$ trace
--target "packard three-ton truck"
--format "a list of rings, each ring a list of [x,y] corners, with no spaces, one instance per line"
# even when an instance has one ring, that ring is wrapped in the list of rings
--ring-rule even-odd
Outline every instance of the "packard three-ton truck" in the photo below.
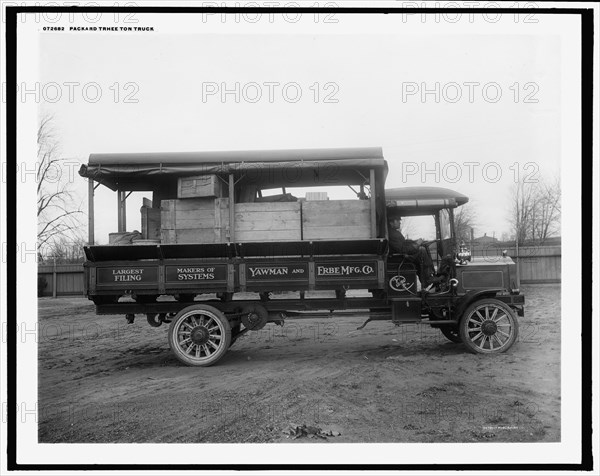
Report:
[[[518,336],[517,314],[523,316],[524,296],[519,292],[514,263],[509,256],[475,257],[455,238],[454,210],[468,201],[468,197],[448,189],[427,187],[384,189],[388,168],[380,148],[186,153],[92,154],[79,173],[89,181],[89,246],[85,246],[86,295],[95,303],[98,314],[124,314],[130,323],[138,313],[144,315],[151,326],[169,323],[168,342],[176,357],[185,364],[205,367],[219,361],[238,337],[271,324],[283,325],[288,318],[365,316],[366,320],[389,320],[395,324],[420,323],[436,327],[452,342],[462,342],[469,351],[489,354],[507,351]],[[389,246],[388,218],[394,216],[422,227],[412,232],[431,236],[427,242],[415,241],[414,249],[424,246],[434,265],[434,274],[428,282],[417,254],[398,252]],[[94,245],[94,189],[101,184],[117,193],[117,231],[110,234],[109,245]],[[130,193],[142,191],[152,196],[143,200],[140,231],[127,232],[126,201]],[[351,190],[351,198],[339,199],[342,190]]]

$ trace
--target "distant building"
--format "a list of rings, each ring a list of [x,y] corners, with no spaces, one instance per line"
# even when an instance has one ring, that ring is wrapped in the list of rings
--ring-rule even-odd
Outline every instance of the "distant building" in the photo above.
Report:
[[[495,242],[499,242],[498,241],[495,237],[487,236],[487,233],[484,233],[484,235],[478,238],[474,238],[472,242],[482,244],[487,244]]]

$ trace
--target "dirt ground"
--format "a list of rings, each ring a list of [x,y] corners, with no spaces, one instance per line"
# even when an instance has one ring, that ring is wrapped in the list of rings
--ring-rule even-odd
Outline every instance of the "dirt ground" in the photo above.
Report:
[[[520,338],[507,353],[491,356],[470,354],[463,345],[449,342],[438,330],[416,325],[395,326],[389,322],[372,322],[358,332],[363,318],[288,321],[284,327],[268,324],[263,330],[242,336],[217,365],[207,368],[185,367],[169,351],[166,325],[152,329],[141,315],[129,326],[123,316],[96,316],[93,304],[85,298],[39,298],[39,388],[38,417],[40,442],[259,442],[497,442],[560,441],[560,285],[537,285],[522,288],[526,296],[526,316],[520,319]]]

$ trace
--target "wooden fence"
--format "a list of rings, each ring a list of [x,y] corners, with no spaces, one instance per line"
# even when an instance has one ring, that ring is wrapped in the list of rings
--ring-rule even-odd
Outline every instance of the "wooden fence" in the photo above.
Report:
[[[518,254],[516,248],[512,247],[502,247],[502,245],[492,243],[487,245],[477,245],[472,248],[473,256],[483,257],[492,263],[502,255],[502,251],[506,250],[508,255],[517,263],[521,282],[525,284],[542,283],[561,283],[561,245],[543,246],[529,246],[519,247]]]
[[[502,250],[506,249],[509,255],[519,266],[520,279],[522,284],[543,283],[561,283],[561,246],[520,247],[518,256],[514,248],[502,248],[498,245],[491,244],[488,245],[473,246],[473,256],[483,257],[493,263],[501,256]],[[82,295],[84,288],[82,264],[67,264],[47,265],[38,265],[38,277],[46,279],[46,285],[42,292],[41,296],[57,296]]]
[[[54,264],[47,265],[38,265],[38,295],[45,296],[51,296],[55,297],[60,296],[79,295],[83,295],[84,289],[83,268],[82,264]],[[39,280],[45,279],[45,287],[40,285]],[[39,292],[39,287],[42,287],[41,294]]]

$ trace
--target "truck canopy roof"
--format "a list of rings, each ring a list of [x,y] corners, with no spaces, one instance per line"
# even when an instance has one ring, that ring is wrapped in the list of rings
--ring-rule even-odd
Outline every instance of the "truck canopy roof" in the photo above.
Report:
[[[402,216],[419,215],[434,213],[443,208],[455,208],[468,202],[468,197],[460,193],[449,189],[436,187],[405,187],[405,188],[385,189],[386,205],[389,214],[397,214]]]
[[[180,177],[231,173],[256,177],[256,183],[283,180],[289,186],[301,186],[357,184],[361,177],[368,178],[370,169],[375,169],[385,177],[387,173],[387,166],[380,146],[367,148],[342,148],[275,150],[191,152],[151,153],[125,153],[91,154],[87,165],[82,165],[78,173],[83,177],[91,178],[113,190],[150,190],[167,181],[175,180]]]

